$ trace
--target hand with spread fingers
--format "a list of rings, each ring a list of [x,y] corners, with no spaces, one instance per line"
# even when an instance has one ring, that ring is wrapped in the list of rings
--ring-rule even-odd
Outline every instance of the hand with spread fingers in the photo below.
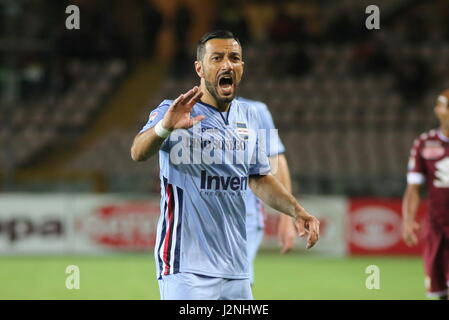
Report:
[[[169,130],[182,129],[187,129],[193,126],[200,121],[204,119],[204,115],[200,115],[193,118],[191,116],[191,112],[193,107],[201,98],[203,94],[201,90],[196,86],[184,94],[182,94],[175,100],[173,102],[169,108],[162,121],[162,125],[165,129]]]

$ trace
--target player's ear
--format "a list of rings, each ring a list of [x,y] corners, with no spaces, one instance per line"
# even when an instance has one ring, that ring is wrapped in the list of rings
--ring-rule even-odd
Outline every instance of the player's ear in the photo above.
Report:
[[[436,105],[433,110],[435,115],[438,117],[436,118],[439,118],[439,114],[438,105]]]
[[[204,78],[204,75],[202,63],[199,61],[195,61],[194,66],[195,64],[195,70],[196,72],[200,78]]]

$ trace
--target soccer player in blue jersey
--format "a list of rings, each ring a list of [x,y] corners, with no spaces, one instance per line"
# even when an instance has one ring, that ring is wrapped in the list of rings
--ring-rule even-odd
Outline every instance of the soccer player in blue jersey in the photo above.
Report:
[[[229,31],[217,31],[205,35],[198,44],[195,69],[200,79],[200,85],[179,96],[174,101],[165,100],[150,114],[148,122],[135,138],[131,150],[131,158],[136,161],[144,161],[159,151],[161,190],[161,215],[158,223],[155,256],[161,299],[175,300],[180,299],[252,299],[247,257],[245,200],[248,187],[261,199],[273,208],[293,218],[300,235],[307,235],[307,248],[311,248],[319,239],[319,221],[307,212],[270,172],[270,166],[262,144],[255,133],[258,128],[258,114],[252,105],[234,100],[243,72],[242,48],[237,38]]]
[[[291,191],[291,179],[287,160],[284,154],[285,148],[277,132],[270,112],[266,104],[262,102],[244,98],[239,96],[237,100],[253,105],[257,110],[259,114],[259,128],[271,134],[269,135],[270,139],[265,139],[265,150],[270,162],[271,172],[290,193]],[[260,199],[255,196],[253,192],[249,191],[247,196],[246,205],[246,209],[247,219],[246,223],[248,255],[249,267],[251,284],[253,285],[255,280],[254,271],[254,262],[258,250],[263,239],[264,231],[264,220],[263,205]],[[278,237],[282,245],[281,253],[287,253],[293,248],[297,234],[293,223],[291,217],[282,214],[279,219],[278,232]]]

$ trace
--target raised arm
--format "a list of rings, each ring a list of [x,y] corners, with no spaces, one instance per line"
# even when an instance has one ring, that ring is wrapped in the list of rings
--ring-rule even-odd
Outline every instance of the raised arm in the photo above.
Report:
[[[403,197],[402,212],[403,219],[402,228],[402,236],[407,245],[412,246],[416,245],[418,243],[418,239],[416,233],[419,229],[419,225],[416,221],[416,214],[419,206],[420,200],[420,184],[408,184],[405,192]]]
[[[165,139],[174,129],[188,129],[203,119],[205,117],[201,115],[194,118],[191,118],[190,114],[194,104],[200,100],[202,93],[199,88],[195,86],[185,94],[181,94],[169,107],[163,119],[158,122],[155,126],[137,135],[134,140],[131,149],[131,158],[135,161],[142,161],[146,160],[156,153]]]
[[[313,216],[308,213],[273,175],[269,174],[270,175],[250,176],[250,187],[257,196],[272,208],[294,218],[300,237],[308,233],[307,245],[307,249],[312,247],[319,240],[319,221]]]

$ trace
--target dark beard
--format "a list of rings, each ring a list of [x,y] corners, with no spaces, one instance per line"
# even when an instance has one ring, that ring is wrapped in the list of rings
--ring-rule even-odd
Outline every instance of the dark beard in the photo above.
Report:
[[[235,90],[233,95],[229,97],[223,98],[219,96],[215,86],[210,82],[205,79],[205,84],[207,89],[212,96],[216,101],[218,106],[220,107],[222,106],[226,106],[235,98],[237,89]]]

